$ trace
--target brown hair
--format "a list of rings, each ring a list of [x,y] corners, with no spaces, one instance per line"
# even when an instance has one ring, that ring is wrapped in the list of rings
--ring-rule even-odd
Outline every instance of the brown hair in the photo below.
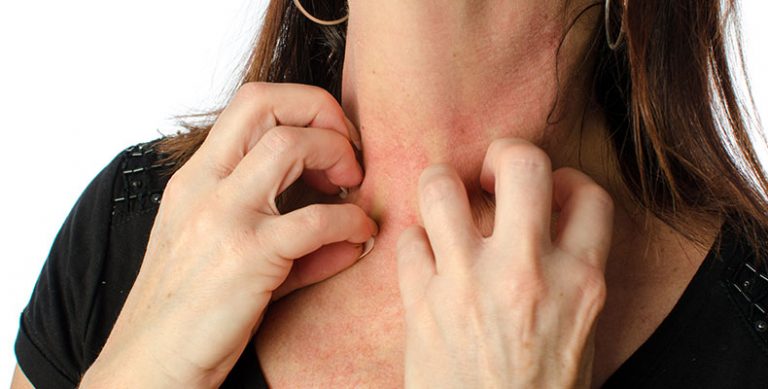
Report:
[[[736,0],[628,0],[626,9],[616,0],[611,11],[613,20],[622,20],[625,41],[615,52],[607,46],[603,22],[595,27],[595,41],[589,54],[595,57],[593,97],[605,112],[623,183],[640,206],[688,238],[703,244],[703,235],[686,222],[682,215],[692,215],[697,220],[723,219],[745,237],[761,260],[768,251],[763,239],[768,231],[766,192],[768,184],[748,132],[751,124],[759,131],[759,120],[748,114],[752,105],[751,95],[741,96],[737,93],[738,75],[746,76],[742,66],[738,12]],[[323,87],[339,99],[346,26],[323,27],[306,20],[289,0],[272,0],[267,9],[263,26],[237,85],[255,81],[304,83]],[[187,131],[161,139],[156,147],[179,167],[198,149],[223,107],[206,113],[180,116]],[[302,0],[308,11],[325,19],[334,19],[346,13],[346,0]],[[733,31],[731,58],[726,33]],[[286,201],[282,196],[277,203],[282,208]]]

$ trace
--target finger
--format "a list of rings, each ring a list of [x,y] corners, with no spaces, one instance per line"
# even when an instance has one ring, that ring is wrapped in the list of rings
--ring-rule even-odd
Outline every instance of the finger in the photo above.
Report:
[[[356,263],[362,254],[364,249],[363,244],[354,244],[346,242],[339,242],[326,245],[315,251],[295,261],[287,278],[272,294],[272,301],[277,300],[294,291],[302,288],[325,280],[341,272]]]
[[[333,184],[330,181],[322,170],[312,170],[308,169],[303,172],[301,176],[303,181],[312,187],[327,195],[331,195],[338,194],[340,190],[339,186]]]
[[[402,300],[406,309],[423,296],[430,280],[436,273],[435,260],[426,231],[421,227],[416,225],[408,228],[398,237],[397,248],[398,272],[399,286]]]
[[[552,191],[551,162],[545,152],[530,142],[515,138],[505,138],[494,141],[489,148],[481,172],[481,184],[484,189],[495,193],[496,211],[492,241],[532,253],[536,253],[548,247],[550,243],[550,227]]]
[[[280,126],[268,131],[261,140],[242,160],[230,175],[221,181],[223,193],[237,205],[265,212],[264,206],[274,202],[275,198],[300,176],[305,169],[323,170],[326,177],[334,186],[350,187],[358,185],[362,179],[362,170],[356,159],[351,145],[345,138],[334,131],[322,129],[289,127]]]
[[[437,268],[453,266],[458,261],[467,260],[470,253],[482,237],[473,220],[468,198],[464,184],[454,169],[447,164],[437,164],[428,167],[422,173],[419,180],[419,206],[421,217],[437,262]]]
[[[573,168],[566,167],[556,170],[553,174],[555,207],[561,211],[558,219],[555,245],[561,249],[587,261],[587,262],[604,270],[606,259],[610,250],[613,222],[614,205],[610,195],[586,174]]]
[[[277,126],[310,127],[331,129],[349,139],[352,131],[351,126],[339,104],[331,94],[321,88],[307,85],[282,83],[247,83],[240,87],[234,98],[218,117],[202,146],[200,156],[219,178],[224,178],[234,169],[240,161],[258,142],[267,131]]]
[[[375,222],[357,205],[347,203],[345,204],[313,204],[269,220],[263,231],[270,231],[270,249],[274,255],[287,259],[297,259],[309,254],[328,244],[345,241],[355,244],[364,243],[379,231]]]

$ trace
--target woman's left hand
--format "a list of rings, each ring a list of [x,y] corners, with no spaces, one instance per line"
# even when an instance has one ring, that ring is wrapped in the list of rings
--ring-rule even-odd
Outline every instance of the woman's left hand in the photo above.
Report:
[[[407,387],[468,388],[557,388],[588,387],[591,380],[595,324],[606,297],[604,270],[612,235],[613,205],[610,195],[585,174],[573,168],[560,168],[552,173],[550,160],[544,151],[524,140],[505,138],[493,142],[486,155],[481,174],[481,186],[496,196],[496,212],[492,237],[483,237],[473,222],[465,187],[455,171],[445,165],[434,165],[424,170],[419,183],[419,205],[424,227],[412,226],[398,240],[398,261],[400,289],[405,309],[406,333],[405,381]],[[553,211],[559,212],[554,239],[551,237],[550,222]]]

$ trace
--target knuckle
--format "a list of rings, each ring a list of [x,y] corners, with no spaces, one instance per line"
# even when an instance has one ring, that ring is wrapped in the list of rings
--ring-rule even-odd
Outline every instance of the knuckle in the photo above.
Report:
[[[331,223],[331,218],[328,212],[328,208],[319,204],[313,204],[304,208],[304,214],[301,222],[310,230],[315,231],[322,232],[327,230]]]
[[[508,141],[499,145],[498,163],[502,166],[526,169],[531,170],[547,170],[551,169],[551,162],[549,156],[540,148],[528,142],[516,141],[512,142]]]
[[[587,266],[583,270],[578,278],[579,286],[579,293],[588,305],[602,307],[607,297],[607,288],[603,272],[596,268]]]
[[[511,281],[515,291],[524,296],[528,296],[534,299],[541,298],[547,294],[548,287],[544,275],[537,269],[528,269],[517,272]]]
[[[551,293],[549,285],[545,281],[538,273],[532,272],[521,272],[511,277],[508,277],[503,287],[497,286],[494,287],[494,293],[500,297],[499,304],[505,311],[512,312],[526,312],[535,311],[535,307],[541,306],[546,301],[550,298]]]
[[[515,138],[498,138],[493,140],[489,146],[488,150],[490,154],[498,154],[502,150],[508,147],[508,146],[518,144],[525,141]]]
[[[248,82],[241,85],[238,89],[234,97],[239,100],[250,100],[259,99],[263,97],[267,92],[268,87],[269,87],[268,83],[262,82]]]
[[[314,86],[310,86],[311,90],[315,93],[315,98],[323,104],[331,106],[337,106],[338,102],[334,96],[328,91],[322,88]]]
[[[267,132],[261,139],[261,143],[270,151],[278,155],[290,152],[291,150],[295,150],[301,139],[300,133],[288,127],[275,127]]]
[[[603,188],[597,184],[590,184],[583,188],[583,195],[590,199],[592,201],[597,203],[603,209],[613,210],[614,206],[613,200],[609,193]]]
[[[440,198],[454,190],[457,186],[456,180],[450,167],[442,164],[433,165],[424,170],[420,178],[420,185],[422,194],[428,198]]]
[[[580,252],[578,256],[584,261],[588,263],[598,263],[602,261],[607,254],[604,249],[595,245],[590,245],[587,247],[583,247]]]
[[[491,269],[490,272],[500,272],[501,276],[508,282],[508,286],[517,293],[545,294],[548,286],[547,270],[543,264],[541,256],[531,252],[517,251],[514,255],[510,266],[506,266],[500,269]],[[503,257],[509,255],[508,251],[491,250],[490,255]]]

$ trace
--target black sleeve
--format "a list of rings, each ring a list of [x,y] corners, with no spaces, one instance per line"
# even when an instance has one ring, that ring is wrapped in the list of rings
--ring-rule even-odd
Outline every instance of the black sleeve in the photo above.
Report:
[[[122,165],[125,153],[121,152],[95,176],[82,193],[68,215],[55,238],[28,304],[22,313],[15,348],[18,364],[26,376],[36,388],[73,388],[79,383],[81,372],[85,371],[90,358],[85,357],[84,341],[104,262],[109,246],[113,188],[115,178]]]
[[[167,160],[168,155],[154,148],[161,138],[128,147],[115,157],[88,185],[65,220],[56,237],[28,304],[22,313],[15,348],[19,366],[31,383],[38,389],[57,388],[75,388],[84,373],[97,358],[110,334],[141,267],[153,224],[165,189],[174,169],[175,162]],[[267,387],[255,354],[246,352],[222,388],[260,388]]]

